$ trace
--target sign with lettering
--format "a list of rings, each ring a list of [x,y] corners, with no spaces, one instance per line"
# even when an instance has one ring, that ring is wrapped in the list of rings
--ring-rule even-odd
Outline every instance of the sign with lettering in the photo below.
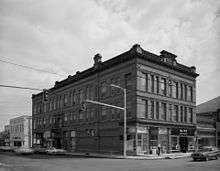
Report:
[[[171,131],[171,135],[186,136],[194,136],[195,130],[195,129],[180,128],[172,128]]]

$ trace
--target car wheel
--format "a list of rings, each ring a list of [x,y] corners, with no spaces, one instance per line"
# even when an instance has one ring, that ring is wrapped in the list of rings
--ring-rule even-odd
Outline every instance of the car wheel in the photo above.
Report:
[[[195,158],[193,158],[193,161],[197,161],[197,159]]]

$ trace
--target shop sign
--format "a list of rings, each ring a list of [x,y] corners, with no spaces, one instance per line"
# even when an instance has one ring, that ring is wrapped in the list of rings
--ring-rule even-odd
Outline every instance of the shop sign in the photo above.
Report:
[[[187,136],[194,136],[195,129],[194,131],[194,129],[180,128],[172,128],[171,131],[171,135]]]
[[[137,127],[137,133],[147,133],[147,128],[145,127]]]
[[[188,134],[188,133],[187,129],[180,129],[179,131],[179,135],[182,136],[187,136]]]

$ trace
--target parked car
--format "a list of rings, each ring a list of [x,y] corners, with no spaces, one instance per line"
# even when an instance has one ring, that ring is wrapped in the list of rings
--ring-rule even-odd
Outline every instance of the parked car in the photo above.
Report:
[[[53,147],[50,148],[46,150],[46,153],[49,154],[62,155],[66,154],[66,150],[62,149],[57,149]]]
[[[33,154],[34,152],[35,151],[31,148],[27,147],[21,147],[16,149],[13,151],[17,154]]]
[[[18,147],[5,146],[1,146],[0,149],[1,151],[10,152],[14,152],[14,150]]]
[[[47,152],[46,153],[47,148],[41,147],[34,147],[36,148],[32,148],[34,149],[34,153],[39,154],[46,154]]]
[[[212,159],[218,159],[218,157],[220,153],[220,151],[215,147],[204,147],[195,152],[191,154],[191,158],[192,157],[194,161],[199,160],[204,160],[206,161]]]

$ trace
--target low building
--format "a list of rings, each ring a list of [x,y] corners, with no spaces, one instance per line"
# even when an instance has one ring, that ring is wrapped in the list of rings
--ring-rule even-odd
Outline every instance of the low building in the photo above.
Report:
[[[10,120],[10,146],[21,147],[31,147],[32,145],[32,117],[27,115],[25,115],[11,119]]]
[[[0,146],[10,146],[10,125],[5,125],[4,127],[4,131],[0,132]]]
[[[196,116],[197,124],[197,133],[198,143],[198,147],[209,146],[215,146],[220,147],[220,103],[220,96],[218,97],[213,99],[209,101],[203,103],[197,106],[197,112]]]
[[[94,56],[94,63],[92,67],[76,74],[61,81],[57,81],[53,87],[49,89],[47,95],[49,99],[45,100],[43,92],[32,96],[33,138],[34,145],[47,146],[54,146],[58,148],[64,148],[70,151],[109,153],[123,153],[123,111],[114,108],[88,103],[85,110],[80,109],[87,99],[124,107],[124,94],[122,90],[111,86],[111,84],[117,85],[127,90],[127,99],[126,104],[127,110],[127,153],[134,154],[146,154],[155,153],[155,149],[160,145],[163,153],[177,152],[179,151],[186,152],[194,149],[195,142],[196,120],[196,78],[198,75],[194,66],[185,66],[176,61],[177,56],[164,50],[158,55],[146,51],[136,44],[129,50],[109,60],[102,62],[102,56],[98,54]]]

